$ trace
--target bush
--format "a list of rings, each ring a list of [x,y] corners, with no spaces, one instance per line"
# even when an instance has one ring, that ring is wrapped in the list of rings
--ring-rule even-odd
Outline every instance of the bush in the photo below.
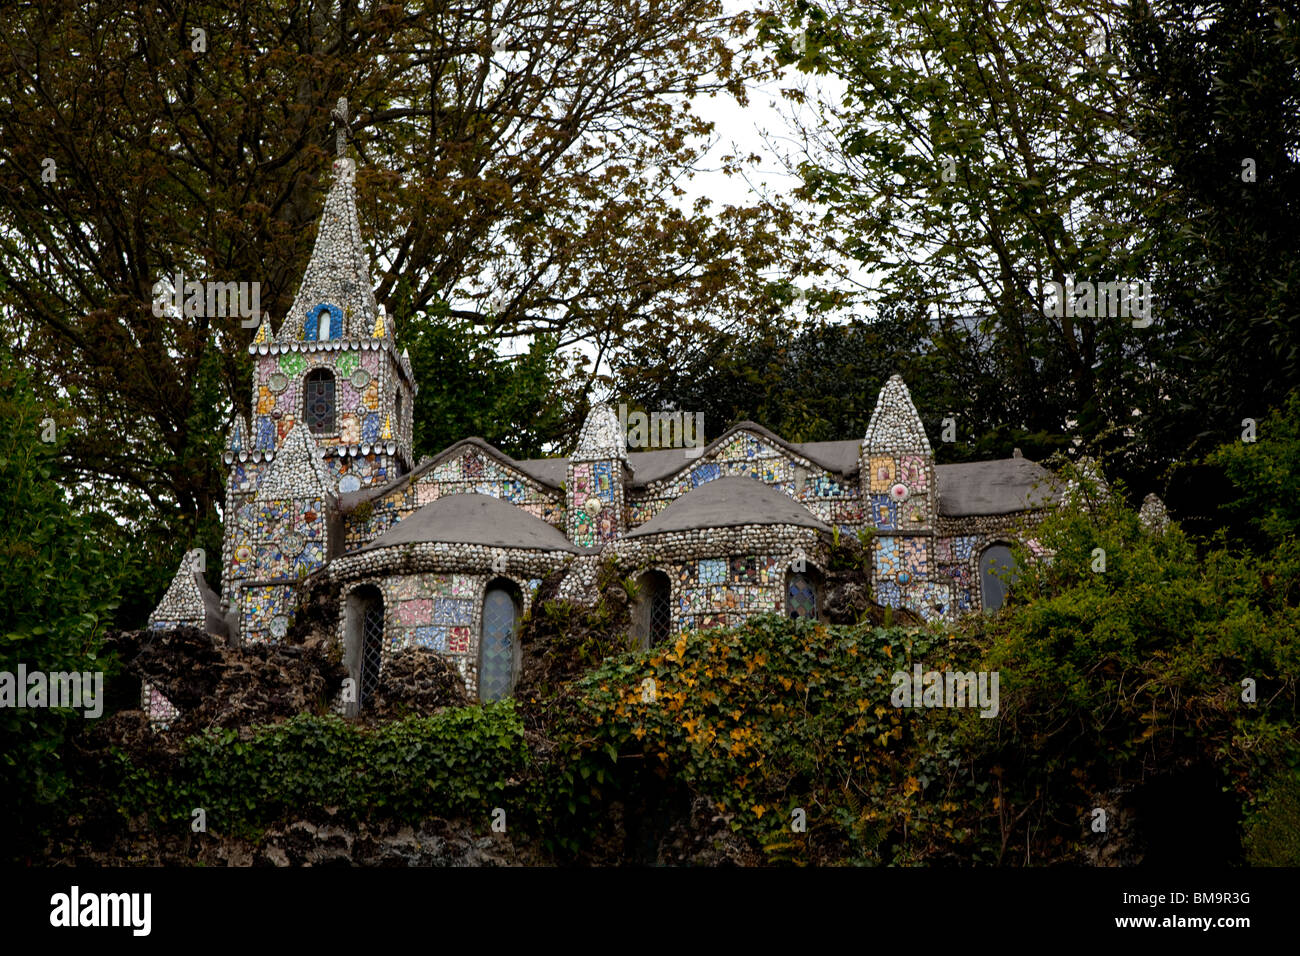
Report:
[[[398,719],[373,730],[335,716],[304,715],[257,729],[246,739],[233,729],[214,730],[189,739],[169,776],[122,762],[116,801],[124,818],[146,813],[163,826],[189,820],[193,808],[203,807],[210,831],[249,838],[270,826],[313,816],[347,822],[395,819],[412,823],[428,817],[481,816],[485,821],[525,769],[527,752],[520,722],[511,701],[450,709],[435,716]]]

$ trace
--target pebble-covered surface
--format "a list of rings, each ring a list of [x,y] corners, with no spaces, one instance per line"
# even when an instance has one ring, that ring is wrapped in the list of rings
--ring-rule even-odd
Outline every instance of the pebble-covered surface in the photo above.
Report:
[[[313,252],[288,316],[275,334],[265,318],[249,347],[255,366],[250,419],[236,414],[223,457],[229,471],[222,556],[223,595],[238,638],[252,643],[283,640],[297,609],[298,583],[305,575],[326,575],[342,609],[357,588],[373,585],[383,600],[383,655],[420,647],[447,658],[476,694],[484,595],[493,582],[508,581],[526,614],[541,578],[560,571],[559,597],[594,604],[597,572],[609,560],[625,576],[660,570],[670,583],[673,627],[698,628],[737,623],[753,613],[788,611],[790,575],[797,569],[812,583],[822,574],[832,534],[870,533],[875,601],[935,619],[980,610],[980,554],[992,544],[1023,542],[1046,511],[1036,506],[1004,514],[940,514],[933,449],[904,381],[895,375],[880,391],[853,468],[848,458],[831,470],[760,427],[741,426],[642,483],[634,481],[621,420],[608,405],[594,403],[568,459],[519,462],[478,440],[464,440],[411,470],[412,412],[416,390],[408,355],[398,350],[391,322],[375,300],[356,210],[355,163],[337,159]],[[494,547],[439,538],[438,521],[416,522],[421,539],[385,546],[378,538],[433,503],[466,492],[498,499],[561,532],[564,549]],[[699,526],[654,532],[656,516],[718,479],[744,479],[765,485],[791,500],[781,507],[737,509],[748,517],[723,522],[706,508],[687,509]],[[150,621],[152,626],[205,622],[203,598],[193,573],[183,566]],[[355,659],[355,625],[340,613],[337,638],[345,659]],[[1153,495],[1142,508],[1144,526],[1162,529],[1168,517]],[[1077,499],[1080,488],[1071,483],[1062,496]]]

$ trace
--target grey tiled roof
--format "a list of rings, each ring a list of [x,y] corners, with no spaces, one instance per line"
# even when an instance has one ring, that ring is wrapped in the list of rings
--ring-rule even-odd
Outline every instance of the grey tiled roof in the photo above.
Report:
[[[781,524],[808,527],[829,532],[830,528],[801,505],[782,492],[751,478],[725,477],[707,482],[676,499],[651,521],[628,533],[629,538],[665,532],[746,525],[766,525]]]
[[[427,542],[459,543],[485,546],[580,552],[559,530],[528,512],[500,499],[475,493],[462,493],[440,498],[420,508],[361,550],[371,551],[396,545]]]

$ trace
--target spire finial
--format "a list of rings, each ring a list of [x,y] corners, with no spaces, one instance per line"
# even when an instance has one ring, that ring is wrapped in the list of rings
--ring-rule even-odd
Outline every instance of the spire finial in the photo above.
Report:
[[[351,132],[348,115],[348,105],[346,97],[340,97],[335,108],[330,114],[336,126],[336,155],[341,158],[345,155],[346,142]]]

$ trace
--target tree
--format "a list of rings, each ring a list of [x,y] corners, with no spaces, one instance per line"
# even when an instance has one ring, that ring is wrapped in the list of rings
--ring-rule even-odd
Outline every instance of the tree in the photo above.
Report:
[[[1135,102],[1136,131],[1164,174],[1165,185],[1149,212],[1166,335],[1153,373],[1163,399],[1144,412],[1145,431],[1162,436],[1164,448],[1181,448],[1193,459],[1240,432],[1242,418],[1260,419],[1300,384],[1300,232],[1295,227],[1300,205],[1300,21],[1277,4],[1265,2],[1158,2],[1133,2],[1124,33],[1126,57],[1138,95]]]
[[[1032,432],[999,419],[996,414],[1004,385],[990,356],[956,342],[935,340],[924,311],[886,305],[874,322],[857,317],[845,321],[765,324],[740,334],[713,333],[695,338],[692,348],[683,350],[662,341],[647,343],[616,371],[622,393],[632,407],[704,412],[706,437],[714,438],[736,421],[753,420],[793,442],[860,439],[864,434],[881,387],[893,373],[902,375],[931,437],[939,461],[950,462],[1011,456],[1016,447],[1033,460],[1067,448],[1069,438],[1056,431]],[[954,420],[955,441],[942,441],[948,417]]]
[[[700,158],[708,126],[690,111],[689,98],[710,92],[743,98],[748,65],[728,44],[746,20],[723,14],[717,0],[509,0],[503,7],[422,0],[409,6],[267,2],[141,6],[116,0],[92,7],[58,0],[17,10],[0,28],[0,140],[7,177],[0,203],[0,329],[33,371],[41,397],[66,396],[77,419],[63,448],[71,480],[91,491],[94,502],[137,526],[164,513],[174,536],[192,544],[210,526],[222,497],[221,424],[248,410],[251,335],[237,317],[156,318],[150,310],[155,284],[182,271],[188,279],[260,282],[260,307],[278,322],[288,307],[311,248],[336,134],[331,114],[340,95],[349,99],[344,136],[359,159],[360,214],[376,249],[377,294],[413,340],[429,309],[446,302],[450,314],[498,338],[550,334],[560,349],[586,342],[603,359],[664,324],[704,323],[718,316],[747,317],[763,271],[782,271],[800,256],[801,242],[787,241],[794,215],[769,202],[744,208],[679,210],[675,199]]]
[[[102,540],[113,529],[74,513],[59,479],[57,447],[67,413],[38,401],[29,374],[16,365],[7,347],[0,350],[0,412],[7,426],[0,434],[0,508],[6,516],[0,544],[0,671],[16,681],[21,664],[29,674],[104,672],[110,663],[98,658],[99,634],[109,619],[124,569],[110,559]],[[48,814],[67,794],[61,746],[72,723],[86,719],[83,711],[43,708],[23,710],[13,699],[0,708],[0,734],[5,742],[0,758],[0,809],[8,834],[38,843]],[[13,688],[26,702],[27,685]]]

